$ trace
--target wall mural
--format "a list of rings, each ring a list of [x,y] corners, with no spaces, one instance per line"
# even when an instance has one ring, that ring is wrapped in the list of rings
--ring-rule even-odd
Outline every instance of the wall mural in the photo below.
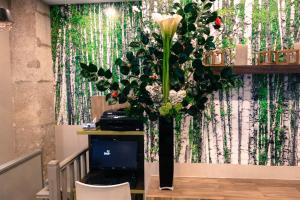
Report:
[[[132,38],[136,36],[137,30],[140,27],[141,13],[134,11],[133,6],[139,7],[140,3],[103,3],[101,4],[69,5],[65,6],[53,6],[51,9],[52,49],[56,88],[56,97],[55,101],[56,111],[56,120],[58,125],[65,124],[73,125],[91,121],[90,116],[90,96],[95,95],[101,95],[97,91],[94,85],[82,80],[80,73],[80,62],[92,63],[105,68],[109,68],[113,70],[115,79],[119,80],[119,74],[114,64],[114,60],[120,56],[126,49],[128,42]],[[118,11],[117,17],[113,12]],[[110,9],[114,6],[115,10]]]
[[[215,93],[211,98],[206,110],[200,116],[193,118],[189,116],[178,116],[175,120],[175,158],[177,162],[191,162],[244,164],[267,165],[298,165],[300,160],[300,143],[299,132],[300,128],[299,109],[300,75],[278,75],[274,74],[266,75],[249,75],[240,76],[243,80],[243,86],[237,89],[219,92]],[[150,161],[154,161],[158,159],[157,145],[158,133],[156,128],[157,124],[153,123],[147,126],[148,136],[145,141],[147,146],[146,151],[147,157]]]
[[[175,120],[175,158],[177,162],[229,163],[238,164],[269,165],[300,165],[300,104],[300,75],[293,74],[281,75],[276,74],[262,75],[245,74],[241,76],[243,83],[241,87],[233,90],[218,92],[213,95],[205,111],[200,116],[193,118],[189,116],[178,116]],[[56,79],[56,118],[58,124],[79,124],[90,120],[90,96],[98,94],[93,86],[83,81],[79,75],[79,62],[93,62],[99,66],[114,67],[112,63],[115,58],[122,55],[122,51],[126,48],[127,41],[136,36],[136,32],[140,24],[141,16],[132,3],[115,3],[114,6],[121,11],[121,18],[114,21],[108,20],[103,11],[112,4],[97,4],[69,6],[56,6],[51,9],[54,70]],[[234,49],[237,43],[247,44],[250,52],[248,59],[248,64],[253,63],[255,53],[262,50],[273,49],[291,48],[295,42],[300,42],[299,18],[300,12],[300,1],[286,0],[215,0],[214,9],[218,9],[226,26],[217,34],[217,42],[220,49]],[[152,162],[158,159],[158,132],[156,122],[150,122],[146,125],[145,150],[147,160]],[[171,0],[148,0],[142,2],[141,10],[144,18],[149,19],[151,12],[164,12],[170,9]],[[234,64],[234,51],[228,51],[226,64]],[[119,77],[116,70],[114,76]],[[190,0],[181,0],[186,3]]]

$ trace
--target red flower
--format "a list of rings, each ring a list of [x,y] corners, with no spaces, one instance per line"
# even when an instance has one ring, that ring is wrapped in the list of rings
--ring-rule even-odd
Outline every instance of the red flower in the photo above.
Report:
[[[217,17],[215,21],[214,29],[215,27],[215,29],[219,29],[221,27],[222,23],[222,21],[220,17]]]
[[[118,90],[117,92],[116,90],[112,92],[111,96],[114,98],[118,97]]]

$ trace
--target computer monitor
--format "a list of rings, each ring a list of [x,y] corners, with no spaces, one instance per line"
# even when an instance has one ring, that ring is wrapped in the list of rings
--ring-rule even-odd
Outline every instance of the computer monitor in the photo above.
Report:
[[[95,171],[100,170],[137,170],[138,166],[138,140],[127,140],[123,138],[118,138],[96,137],[92,137],[90,143],[90,164],[91,170]]]

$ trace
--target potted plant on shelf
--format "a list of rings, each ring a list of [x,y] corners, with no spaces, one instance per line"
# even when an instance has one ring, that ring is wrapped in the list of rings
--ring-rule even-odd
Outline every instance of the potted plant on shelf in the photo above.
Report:
[[[235,86],[239,80],[230,67],[224,67],[220,74],[214,74],[211,68],[203,65],[202,59],[204,54],[215,49],[214,38],[210,33],[212,29],[219,29],[222,24],[217,12],[210,12],[213,0],[200,0],[183,6],[178,3],[173,4],[174,12],[167,15],[153,14],[153,19],[157,24],[151,27],[153,31],[140,31],[140,37],[130,43],[130,50],[126,54],[126,58],[123,59],[119,58],[114,62],[119,68],[121,80],[116,82],[113,76],[113,72],[109,69],[99,68],[93,64],[87,64],[81,63],[81,73],[83,77],[95,83],[98,90],[103,92],[107,92],[106,99],[109,103],[129,103],[128,112],[138,117],[153,120],[159,120],[159,157],[160,189],[173,189],[173,173],[174,167],[173,154],[173,118],[179,114],[188,114],[194,116],[203,111],[209,95],[214,92],[223,88]]]

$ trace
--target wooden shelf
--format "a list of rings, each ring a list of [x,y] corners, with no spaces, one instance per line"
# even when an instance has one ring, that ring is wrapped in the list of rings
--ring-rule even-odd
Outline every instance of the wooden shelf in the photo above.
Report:
[[[77,131],[77,134],[84,135],[110,135],[115,136],[120,135],[133,136],[135,135],[142,136],[144,135],[144,131],[118,131],[102,130],[86,130],[80,129],[82,130]]]
[[[249,200],[292,200],[300,199],[300,180],[276,180],[266,179],[268,180],[260,179],[236,179],[214,178],[186,177],[174,177],[174,191],[163,191],[159,190],[159,177],[155,176],[152,176],[149,183],[146,194],[146,200],[163,200],[167,199],[178,200],[197,200],[201,199],[220,200]]]
[[[297,65],[293,64],[294,65],[249,65],[237,66],[233,66],[233,71],[237,74],[300,74],[300,66],[298,63]],[[219,74],[224,67],[216,66],[211,66],[212,69],[214,73]]]

